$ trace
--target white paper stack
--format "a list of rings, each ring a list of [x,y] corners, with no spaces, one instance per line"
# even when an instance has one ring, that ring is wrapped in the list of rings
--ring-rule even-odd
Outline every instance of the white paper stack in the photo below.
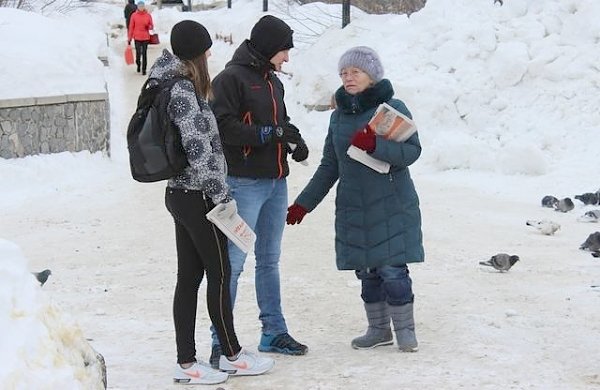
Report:
[[[372,118],[369,120],[368,125],[377,135],[389,140],[397,142],[404,142],[418,130],[412,120],[386,103],[382,103],[377,109]],[[371,168],[377,172],[385,174],[389,172],[391,165],[384,161],[379,160],[371,156],[365,151],[358,148],[351,144],[347,152],[349,157]]]
[[[376,159],[372,157],[365,151],[352,145],[351,144],[347,152],[348,156],[355,160],[360,162],[365,165],[380,173],[388,173],[390,169],[391,165],[387,162]]]
[[[217,210],[219,208],[214,208],[206,214],[207,219],[220,229],[227,237],[230,240],[245,253],[248,253],[254,246],[256,239],[256,235],[246,222],[236,213],[227,219],[220,219]]]

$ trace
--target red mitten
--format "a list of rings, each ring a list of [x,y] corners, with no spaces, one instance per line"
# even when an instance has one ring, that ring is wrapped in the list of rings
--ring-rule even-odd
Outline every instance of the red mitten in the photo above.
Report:
[[[351,140],[351,144],[358,148],[370,153],[374,152],[376,145],[376,136],[374,132],[367,125],[367,127],[356,132]]]
[[[304,217],[308,212],[304,207],[298,204],[295,203],[289,207],[286,219],[287,224],[290,225],[298,224],[302,221]]]

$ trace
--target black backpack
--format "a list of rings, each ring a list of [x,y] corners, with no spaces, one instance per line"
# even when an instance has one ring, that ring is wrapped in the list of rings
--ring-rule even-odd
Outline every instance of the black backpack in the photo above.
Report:
[[[129,153],[131,173],[134,179],[140,182],[154,182],[168,179],[182,173],[185,167],[189,165],[182,144],[180,132],[170,119],[167,110],[170,98],[170,91],[173,85],[183,78],[178,77],[164,81],[149,78],[143,85],[138,99],[137,108],[129,123],[127,133],[127,141]],[[151,80],[155,82],[149,84]]]

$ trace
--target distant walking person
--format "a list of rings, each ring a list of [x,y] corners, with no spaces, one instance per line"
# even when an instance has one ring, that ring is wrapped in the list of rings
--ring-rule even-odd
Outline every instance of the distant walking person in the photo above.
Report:
[[[234,328],[231,300],[229,294],[230,267],[226,245],[228,239],[206,217],[206,213],[215,208],[225,218],[236,213],[236,204],[230,195],[226,180],[226,166],[216,121],[206,99],[210,93],[210,79],[207,62],[212,41],[208,32],[201,24],[189,19],[176,23],[171,32],[172,53],[165,49],[150,70],[149,84],[176,79],[170,91],[170,97],[167,107],[168,116],[180,132],[182,145],[189,164],[182,173],[168,180],[165,197],[165,203],[174,220],[177,255],[177,280],[173,303],[173,313],[177,354],[177,363],[173,378],[176,383],[189,384],[212,384],[224,382],[231,375],[258,375],[270,370],[274,364],[273,359],[259,356],[240,347]],[[216,329],[223,352],[216,370],[196,359],[195,338],[196,313],[199,287],[205,275],[207,280],[206,300],[210,318]]]
[[[131,16],[137,9],[137,7],[134,0],[127,0],[127,3],[124,9],[124,13],[125,21],[126,21],[125,26],[127,30],[128,33],[129,29],[129,28]]]
[[[272,352],[290,355],[305,355],[308,348],[294,339],[288,332],[281,305],[279,265],[287,202],[288,153],[296,161],[304,161],[308,156],[309,151],[297,128],[289,122],[284,101],[284,87],[274,71],[280,71],[283,63],[289,61],[289,50],[293,47],[292,30],[284,21],[270,15],[261,18],[252,29],[250,38],[241,44],[225,68],[213,81],[214,100],[211,105],[217,119],[228,167],[228,182],[233,197],[237,202],[239,214],[256,233],[257,237],[254,250],[256,262],[255,275],[256,298],[260,311],[259,318],[262,324],[262,333],[258,350],[264,352]],[[243,271],[246,255],[229,241],[229,253],[232,270],[231,285],[232,303],[236,300],[238,279]],[[218,363],[221,347],[213,333],[213,346],[210,360],[213,367]]]
[[[383,78],[384,70],[378,54],[369,47],[359,46],[348,50],[339,58],[338,69],[342,84],[335,94],[336,108],[331,116],[320,165],[309,182],[288,210],[287,223],[292,225],[301,222],[307,213],[316,208],[337,181],[337,192],[335,207],[335,246],[337,267],[341,270],[354,270],[362,285],[362,298],[368,321],[368,328],[365,334],[352,340],[350,345],[356,349],[367,349],[394,343],[390,323],[393,323],[399,350],[412,353],[418,349],[413,312],[414,297],[407,263],[424,262],[419,199],[408,169],[421,155],[421,146],[416,132],[404,142],[397,142],[378,135],[367,124],[379,105],[385,102],[408,117],[412,117],[404,103],[394,97],[394,90],[390,81]],[[351,145],[364,151],[374,158],[387,162],[392,166],[387,174],[382,174],[348,157],[346,153]]]
[[[150,39],[150,32],[154,27],[151,15],[147,12],[144,1],[137,1],[137,10],[131,15],[129,24],[128,37],[128,46],[133,38],[135,45],[137,70],[138,74],[141,71],[143,75],[146,75],[147,61],[147,49]]]

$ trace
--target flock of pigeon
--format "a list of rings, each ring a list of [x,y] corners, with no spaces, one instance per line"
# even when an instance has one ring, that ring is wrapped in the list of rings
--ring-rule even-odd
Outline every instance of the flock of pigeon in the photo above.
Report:
[[[479,264],[492,267],[497,270],[503,272],[507,271],[519,260],[519,256],[502,253],[498,253],[486,261],[479,262]],[[556,211],[565,213],[573,210],[575,206],[573,201],[568,197],[561,199],[548,195],[543,197],[541,202],[542,206],[552,208]],[[525,225],[534,227],[541,233],[545,235],[552,235],[560,229],[560,225],[554,221],[544,219],[544,220],[527,220]],[[588,236],[588,238],[580,245],[579,249],[589,251],[595,257],[600,257],[600,231],[596,231]],[[575,196],[574,198],[580,201],[585,205],[600,205],[600,189],[594,193],[590,192]],[[600,209],[586,211],[583,215],[576,219],[580,222],[589,222],[598,223],[600,220]]]
[[[542,200],[542,206],[547,207],[554,208],[556,211],[565,212],[571,211],[574,207],[573,201],[569,198],[565,198],[560,200],[552,196],[545,196]],[[589,251],[590,251],[593,257],[600,257],[600,231],[596,231],[588,236],[588,238],[580,245],[579,249]],[[584,193],[580,195],[575,195],[575,199],[580,201],[585,205],[600,205],[600,189],[599,191]],[[586,212],[576,219],[580,222],[589,222],[598,223],[600,220],[600,209],[594,209]],[[554,234],[552,233],[545,233],[541,231],[545,234]],[[546,221],[550,225],[550,221]]]

